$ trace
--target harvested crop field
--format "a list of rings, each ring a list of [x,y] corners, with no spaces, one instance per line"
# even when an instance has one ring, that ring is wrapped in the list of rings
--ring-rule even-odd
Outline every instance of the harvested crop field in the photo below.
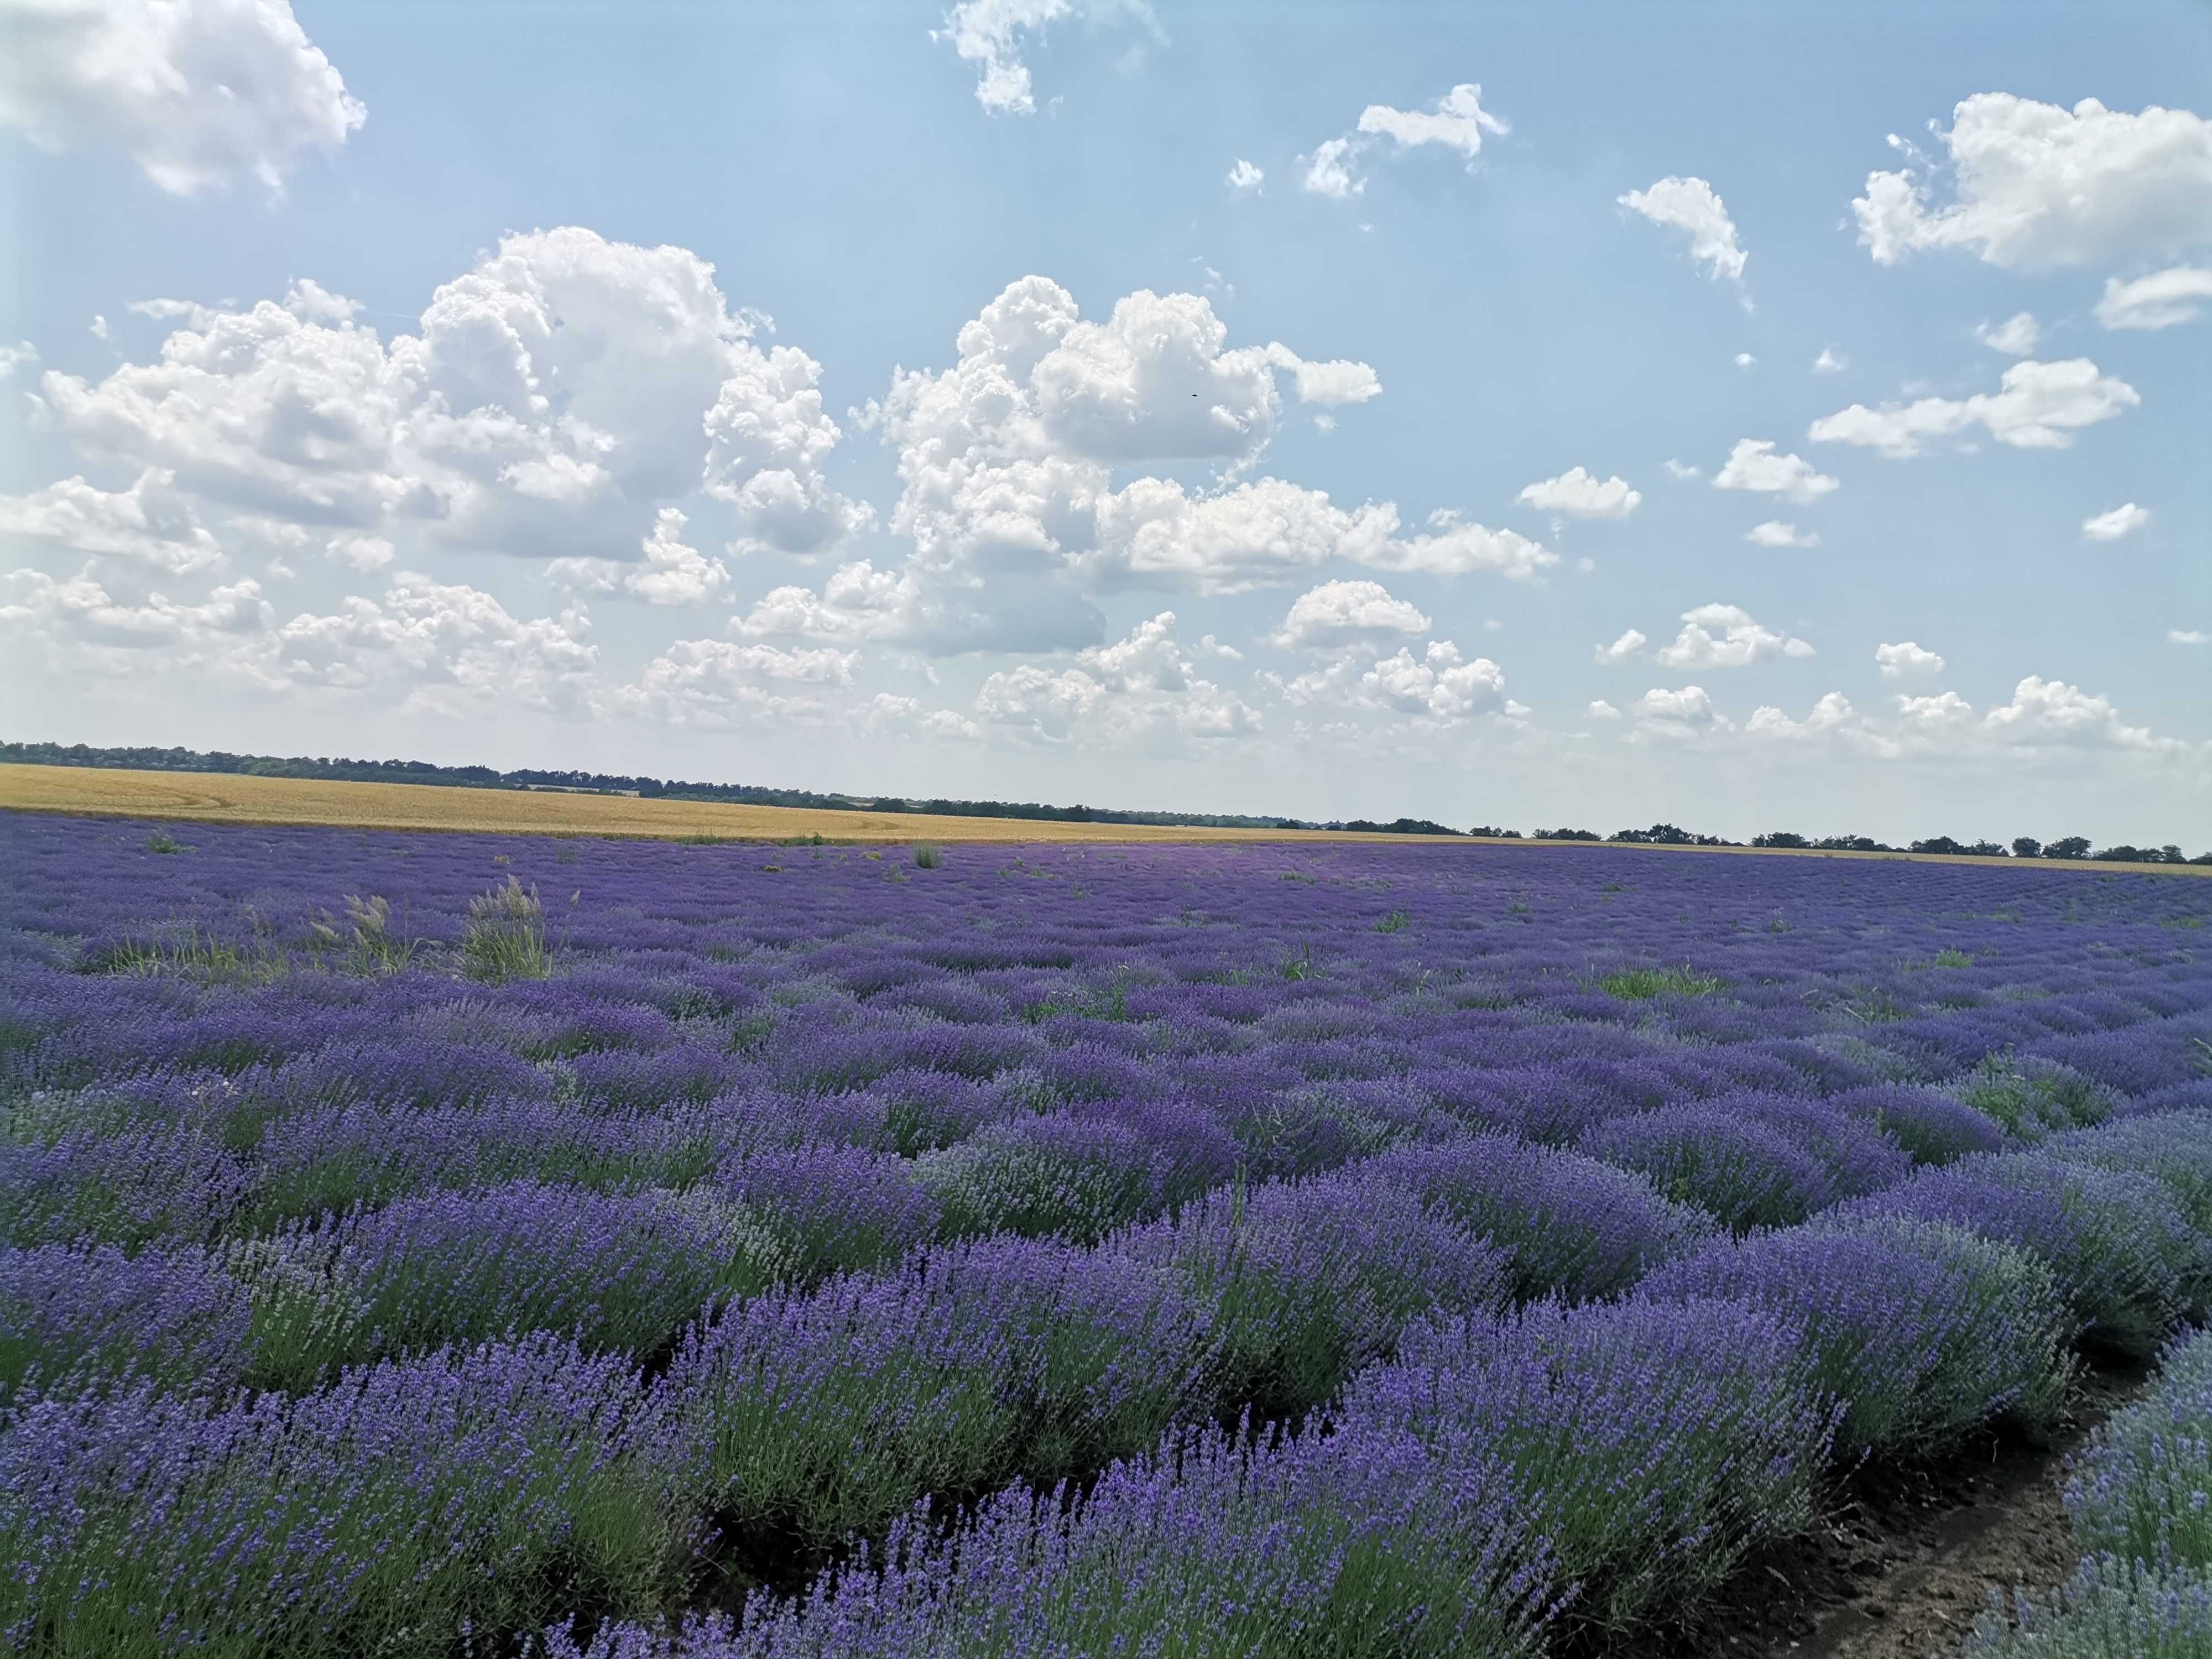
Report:
[[[0,765],[0,810],[260,824],[337,825],[371,829],[673,839],[708,836],[738,841],[776,841],[817,835],[838,842],[885,843],[921,840],[975,842],[1160,842],[1255,840],[1356,840],[1340,832],[1096,823],[750,805],[606,795],[370,782],[325,782],[249,775]]]
[[[817,836],[836,844],[881,845],[916,842],[1007,843],[1151,843],[1258,842],[1561,847],[1581,850],[1591,843],[1523,842],[1310,830],[1130,824],[750,805],[605,795],[369,782],[325,782],[251,775],[0,763],[0,810],[145,820],[645,839],[781,842]],[[1656,846],[1643,849],[1665,854],[1729,852],[1755,858],[1925,861],[2019,868],[2021,860],[1895,853]],[[2212,876],[2212,866],[2033,860],[2031,867]]]
[[[1916,1563],[2087,1564],[2052,1618],[2190,1618],[2209,1540],[2157,1506],[2204,1476],[2160,1449],[2154,1481],[2130,1461],[2196,1406],[2205,1364],[2168,1356],[2212,1295],[2212,887],[2121,872],[1465,845],[949,846],[928,865],[903,851],[9,816],[0,834],[0,1631],[40,1655],[495,1655],[683,1659],[1126,1653],[1563,1656],[1782,1652],[1911,1604]],[[2165,1391],[2081,1445],[2093,1498],[2058,1522],[2049,1455],[2144,1374]],[[1990,1503],[2033,1536],[1969,1559],[1970,1529],[1916,1519]],[[2138,1536],[2163,1565],[2095,1565]]]

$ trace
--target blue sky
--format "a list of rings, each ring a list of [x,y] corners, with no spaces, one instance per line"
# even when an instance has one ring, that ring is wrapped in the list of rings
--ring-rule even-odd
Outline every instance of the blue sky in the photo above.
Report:
[[[2205,308],[2212,304],[2212,24],[2185,5],[2081,7],[1145,6],[1037,0],[846,7],[179,4],[0,0],[0,203],[17,257],[0,276],[0,344],[13,343],[0,436],[0,709],[13,736],[601,768],[808,787],[1607,829],[1665,817],[1707,829],[2201,841],[2212,817],[2212,505]]]

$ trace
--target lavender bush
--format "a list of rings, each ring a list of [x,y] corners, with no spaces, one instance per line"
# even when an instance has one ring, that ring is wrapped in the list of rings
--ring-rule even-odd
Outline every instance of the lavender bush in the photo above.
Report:
[[[1855,1220],[1824,1220],[1722,1243],[1662,1267],[1644,1283],[1641,1294],[1655,1298],[1735,1297],[1757,1303],[1792,1322],[1818,1384],[1843,1405],[1838,1452],[1915,1455],[1943,1450],[1970,1430],[2004,1414],[2033,1431],[2049,1425],[2070,1373],[2065,1351],[2072,1329],[2049,1268],[2018,1250],[1942,1224],[1872,1216]]]

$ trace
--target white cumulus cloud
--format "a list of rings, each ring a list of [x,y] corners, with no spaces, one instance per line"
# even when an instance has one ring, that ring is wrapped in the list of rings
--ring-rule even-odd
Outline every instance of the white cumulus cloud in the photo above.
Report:
[[[1938,653],[1923,647],[1913,641],[1879,644],[1874,655],[1881,678],[1887,680],[1932,678],[1942,672],[1946,660]]]
[[[1624,519],[1635,510],[1643,496],[1617,475],[1601,482],[1579,465],[1563,474],[1526,485],[1516,498],[1543,510],[1587,518]]]
[[[2105,542],[2117,540],[2141,528],[2150,517],[2148,511],[2130,501],[2085,520],[2081,526],[2084,536],[2092,541]]]
[[[357,307],[307,282],[240,311],[163,301],[132,307],[177,325],[152,362],[126,362],[97,382],[50,371],[41,380],[36,404],[56,433],[86,455],[138,471],[165,471],[221,538],[222,514],[383,538],[406,550],[429,544],[538,557],[621,557],[646,534],[659,509],[703,487],[732,503],[746,544],[822,552],[868,515],[830,489],[818,470],[839,434],[821,413],[811,361],[788,347],[765,353],[751,342],[756,320],[732,314],[708,264],[681,247],[622,245],[574,227],[509,236],[473,268],[434,291],[415,332],[388,342],[352,319]]]
[[[1616,198],[1618,203],[1656,224],[1684,230],[1690,237],[1692,258],[1705,267],[1709,276],[1716,280],[1724,276],[1741,283],[1747,258],[1738,240],[1737,229],[1712,186],[1702,178],[1668,176],[1642,191],[1632,191]]]
[[[1854,201],[1862,240],[1880,264],[1892,264],[1917,248],[1971,247],[1990,264],[2013,269],[2095,264],[2131,255],[2155,256],[2203,243],[2212,235],[2212,124],[2188,111],[2148,106],[2137,113],[2111,110],[2092,97],[2067,108],[2001,93],[1981,93],[1957,104],[1950,130],[1936,130],[1956,185],[1954,200],[1936,207],[1928,167],[1900,138],[1890,140],[1912,161],[1904,170],[1870,173],[1864,195]]]
[[[2212,635],[2199,629],[2169,629],[2166,635],[2166,642],[2187,646],[2200,646],[2212,641]]]
[[[2204,301],[2212,301],[2212,268],[2179,266],[2129,281],[2108,277],[2094,313],[2100,324],[2107,330],[2155,331],[2186,323],[2201,315]]]
[[[1364,191],[1365,179],[1352,173],[1353,141],[1340,137],[1326,141],[1317,147],[1300,176],[1301,187],[1308,192],[1340,200]]]
[[[1315,586],[1295,600],[1271,641],[1285,649],[1329,651],[1385,642],[1391,637],[1426,634],[1432,625],[1430,618],[1412,604],[1392,596],[1382,584],[1369,580],[1331,581]]]
[[[1775,656],[1799,658],[1815,654],[1809,642],[1763,626],[1740,607],[1716,603],[1699,606],[1681,614],[1684,626],[1674,641],[1655,653],[1655,659],[1663,666],[1696,670],[1724,667],[1743,667]]]
[[[1595,648],[1594,659],[1601,666],[1614,666],[1628,661],[1640,653],[1648,642],[1647,636],[1639,630],[1632,628],[1626,630],[1608,646],[1600,646]]]
[[[1264,170],[1249,161],[1239,157],[1225,177],[1224,183],[1232,190],[1241,191],[1256,191],[1261,189],[1265,177]]]
[[[21,496],[0,496],[0,533],[52,542],[74,551],[128,558],[174,575],[209,568],[221,562],[223,550],[212,533],[200,523],[190,501],[175,489],[173,472],[150,467],[125,491],[104,491],[74,476]]]
[[[2042,332],[2039,324],[2031,313],[2021,311],[1994,328],[1985,321],[1977,325],[1973,334],[1978,340],[1992,349],[2016,357],[2026,357],[2033,355],[2041,343]]]
[[[1820,544],[1820,538],[1817,533],[1803,531],[1794,525],[1784,521],[1771,520],[1758,524],[1747,532],[1745,539],[1758,545],[1772,548],[1810,548]]]
[[[963,0],[950,14],[943,28],[931,32],[933,40],[950,41],[960,60],[978,66],[977,101],[993,113],[1034,113],[1036,107],[1030,72],[1022,56],[1024,36],[1040,40],[1050,25],[1079,14],[1097,22],[1126,15],[1143,26],[1154,44],[1164,45],[1167,38],[1146,0],[1092,0],[1086,5],[1073,0]]]
[[[1240,697],[1206,678],[1176,635],[1176,616],[1166,611],[1136,626],[1121,641],[1079,652],[1071,667],[1055,672],[1031,662],[988,677],[974,702],[980,722],[1040,743],[1117,746],[1175,739],[1207,743],[1251,737],[1261,730],[1261,715]]]
[[[1778,495],[1801,505],[1813,501],[1840,487],[1838,478],[1820,473],[1796,453],[1777,453],[1774,441],[1740,439],[1714,479],[1716,488]]]
[[[1434,143],[1453,149],[1472,162],[1480,151],[1485,133],[1502,136],[1510,131],[1508,123],[1480,107],[1481,88],[1474,83],[1459,83],[1437,100],[1430,111],[1404,111],[1379,104],[1367,106],[1359,118],[1357,129],[1360,134],[1389,137],[1400,149]]]
[[[121,149],[163,191],[183,196],[250,178],[274,191],[308,149],[337,150],[367,118],[363,105],[347,92],[342,76],[303,31],[288,0],[9,0],[3,9],[9,47],[0,57],[0,124],[19,129],[40,148],[55,150],[95,143]]]
[[[661,508],[653,529],[642,543],[642,563],[623,563],[600,558],[555,559],[548,568],[549,578],[580,591],[627,594],[659,606],[688,606],[730,599],[732,585],[728,569],[720,560],[711,559],[684,542],[687,517],[678,508]]]
[[[1978,424],[1997,441],[2021,448],[2062,448],[2070,446],[2074,430],[2114,417],[2140,402],[2140,395],[2124,381],[2102,374],[2090,359],[2078,358],[2050,362],[2022,361],[2007,368],[1996,393],[1978,393],[1962,400],[1926,397],[1908,404],[1888,403],[1874,409],[1858,404],[1812,422],[1808,434],[1814,440],[1871,447],[1893,459],[1917,455],[1929,439],[1952,436]]]

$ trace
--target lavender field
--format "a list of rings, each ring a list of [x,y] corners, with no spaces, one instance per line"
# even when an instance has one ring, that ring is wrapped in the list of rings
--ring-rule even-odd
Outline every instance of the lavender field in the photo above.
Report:
[[[2212,884],[2188,877],[1593,849],[1241,846],[884,850],[1,820],[0,1631],[31,1654],[726,1656],[1511,1655],[1593,1651],[1681,1616],[1757,1552],[1812,1525],[1841,1471],[1941,1455],[1994,1424],[2035,1432],[2084,1363],[2148,1359],[2206,1312],[2212,1261]]]

